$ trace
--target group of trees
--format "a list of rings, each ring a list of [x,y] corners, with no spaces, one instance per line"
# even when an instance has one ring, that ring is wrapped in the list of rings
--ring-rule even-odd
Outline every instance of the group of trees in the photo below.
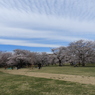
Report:
[[[15,49],[17,50],[13,50],[13,52],[2,52],[1,50],[0,55],[0,67],[6,67],[4,68],[9,67],[13,67],[14,66],[18,68],[29,67],[33,66],[31,65],[35,65],[35,66],[39,64],[40,63],[43,65],[41,66],[45,65],[49,65],[51,62],[51,60],[49,60],[50,58],[49,54],[48,54],[45,52],[40,53],[36,52],[31,52],[27,50]]]
[[[68,45],[70,46],[65,47],[61,47],[54,49],[52,49],[53,53],[54,55],[55,53],[57,60],[58,58],[59,65],[61,65],[65,62],[70,63],[73,65],[77,64],[77,65],[81,66],[79,65],[85,66],[86,63],[95,63],[95,41],[90,41],[78,40],[80,41],[72,42]]]
[[[31,52],[27,50],[25,50],[17,49],[12,52],[2,52],[1,50],[0,55],[0,66],[2,67],[11,66],[15,66],[19,68],[25,67],[28,66],[28,67],[32,65],[36,65],[40,63],[43,65],[41,66],[46,66],[55,64],[59,64],[59,66],[65,65],[63,64],[66,63],[70,63],[71,65],[75,65],[77,64],[79,66],[85,66],[86,63],[95,63],[95,41],[91,41],[79,40],[80,41],[72,42],[67,46],[68,47],[62,46],[57,48],[53,48],[51,49],[52,53],[53,54],[49,54],[45,52],[40,53],[36,52]]]

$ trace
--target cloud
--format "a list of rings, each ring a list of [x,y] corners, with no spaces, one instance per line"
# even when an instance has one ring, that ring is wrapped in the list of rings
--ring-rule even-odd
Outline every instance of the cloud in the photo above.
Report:
[[[82,21],[78,19],[71,18],[65,17],[59,17],[52,15],[47,16],[46,14],[30,13],[28,13],[24,11],[15,10],[14,12],[14,9],[9,10],[5,8],[1,10],[0,11],[0,16],[2,19],[1,18],[1,23],[3,23],[3,25],[11,27],[13,27],[17,28],[15,27],[19,28],[17,27],[22,28],[26,28],[30,29],[32,28],[45,29],[64,30],[74,31],[81,32],[95,32],[94,29],[95,31],[95,22],[87,20],[82,20]]]
[[[21,46],[34,47],[59,47],[60,45],[47,44],[33,43],[31,41],[31,43],[27,41],[21,40],[12,40],[4,39],[0,39],[0,44],[7,45],[14,45]]]
[[[1,8],[5,8],[10,10],[12,9],[22,11],[28,12],[28,13],[32,12],[40,14],[53,15],[68,17],[73,18],[77,18],[82,20],[86,19],[87,20],[89,19],[90,20],[94,18],[94,21],[95,19],[94,15],[95,16],[94,10],[95,12],[95,4],[94,6],[95,0],[85,0],[87,1],[83,0],[51,0],[53,1],[49,0],[15,0],[17,1],[11,0],[0,0],[0,4]]]
[[[30,29],[32,30],[27,29],[15,28],[10,28],[6,27],[8,28],[1,27],[0,30],[4,32],[2,32],[0,33],[0,37],[4,37],[15,38],[20,38],[18,39],[23,38],[24,38],[28,40],[29,38],[29,40],[33,38],[39,38],[43,39],[52,40],[67,41],[68,42],[81,39],[83,38],[79,37],[74,37],[68,36],[64,36],[64,34],[56,32],[57,31],[53,31],[41,30],[34,30]]]
[[[40,0],[42,1],[36,0],[15,0],[17,1],[11,0],[0,0],[0,37],[4,37],[2,38],[0,43],[3,44],[7,44],[7,40],[8,42],[8,44],[15,45],[33,46],[40,47],[44,47],[53,46],[56,47],[56,45],[53,45],[53,41],[59,41],[59,45],[61,41],[69,42],[81,39],[88,39],[92,40],[93,39],[92,36],[95,35],[95,15],[94,10],[95,12],[95,5],[94,7],[95,0],[90,0],[92,1],[86,0],[86,3],[85,0],[51,0]],[[44,41],[39,43],[35,42],[37,41],[32,41],[29,39],[33,39],[34,38],[44,39]],[[48,41],[52,42],[52,46],[50,44],[45,44],[46,41]],[[6,39],[7,37],[11,39],[8,40]]]

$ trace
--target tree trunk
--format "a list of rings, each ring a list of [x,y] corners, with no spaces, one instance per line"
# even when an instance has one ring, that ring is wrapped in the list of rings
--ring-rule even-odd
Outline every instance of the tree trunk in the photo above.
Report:
[[[85,65],[85,63],[82,63],[83,68]]]
[[[62,62],[59,58],[59,66],[62,66]]]
[[[80,61],[79,63],[79,67],[81,65]]]
[[[85,66],[85,62],[83,57],[82,62],[82,66],[84,67]]]

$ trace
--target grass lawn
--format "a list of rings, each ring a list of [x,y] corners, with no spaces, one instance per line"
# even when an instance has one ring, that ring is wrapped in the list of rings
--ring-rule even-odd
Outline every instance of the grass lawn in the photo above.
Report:
[[[78,67],[64,66],[60,67],[58,66],[54,67],[56,66],[52,67],[54,66],[47,67],[49,66],[45,67],[43,67],[39,70],[36,68],[32,69],[31,72],[36,72],[49,73],[62,74],[76,75],[90,76],[91,76],[95,77],[95,67]]]
[[[77,83],[70,82],[58,80],[49,79],[41,78],[37,78],[21,75],[13,75],[0,72],[0,95],[95,95],[95,85],[89,85]],[[46,68],[42,68],[43,70]],[[47,68],[46,71],[47,73]],[[58,67],[57,69],[59,69]]]

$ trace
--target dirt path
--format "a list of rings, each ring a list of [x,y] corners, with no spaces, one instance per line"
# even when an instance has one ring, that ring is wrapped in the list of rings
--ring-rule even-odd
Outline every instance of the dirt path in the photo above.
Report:
[[[23,75],[36,77],[45,78],[53,79],[60,80],[68,81],[81,83],[86,84],[90,84],[95,85],[95,77],[89,77],[85,76],[73,75],[59,74],[43,73],[35,72],[30,71],[32,70],[20,69],[22,70],[0,70],[1,71],[5,73],[14,74],[19,75]]]

